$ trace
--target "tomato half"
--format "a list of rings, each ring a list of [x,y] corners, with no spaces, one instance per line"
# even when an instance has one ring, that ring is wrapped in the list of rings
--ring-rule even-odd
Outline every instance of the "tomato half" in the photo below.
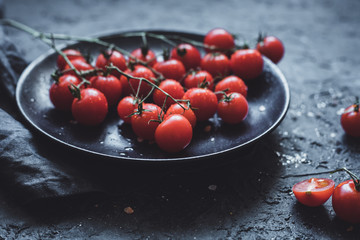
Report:
[[[335,187],[335,184],[333,180],[325,178],[311,178],[295,184],[292,189],[295,196],[299,202],[307,206],[314,207],[319,206],[326,202],[329,199],[333,192]]]
[[[353,180],[348,180],[339,184],[335,189],[332,198],[332,205],[335,212],[338,217],[343,220],[352,223],[360,223],[360,189],[357,190],[355,186],[356,186]]]

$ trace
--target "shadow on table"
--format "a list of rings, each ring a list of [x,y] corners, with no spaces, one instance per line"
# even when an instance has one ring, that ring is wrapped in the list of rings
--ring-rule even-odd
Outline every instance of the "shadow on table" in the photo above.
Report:
[[[301,232],[305,234],[316,231],[317,233],[322,232],[323,236],[327,236],[330,238],[334,238],[334,236],[344,239],[354,239],[354,236],[359,236],[360,232],[360,226],[348,223],[341,220],[337,217],[332,217],[330,214],[329,209],[322,205],[318,207],[308,207],[296,202],[293,207],[292,211],[294,218],[297,223],[298,228],[298,232]]]
[[[259,205],[259,201],[264,198],[273,185],[274,177],[279,169],[277,155],[270,149],[265,147],[266,143],[260,142],[245,150],[232,152],[223,155],[217,159],[208,159],[193,163],[150,164],[146,166],[139,164],[120,164],[105,160],[93,159],[81,156],[76,157],[77,152],[72,159],[80,159],[76,162],[67,162],[64,152],[61,148],[57,149],[59,157],[78,172],[86,179],[97,187],[100,191],[63,198],[44,199],[32,202],[23,208],[36,221],[47,223],[65,221],[76,217],[101,218],[109,214],[112,220],[119,222],[123,220],[125,225],[133,221],[143,222],[150,227],[171,228],[171,226],[190,227],[197,221],[217,224],[219,219],[231,218],[235,214],[240,214],[246,209],[250,209]],[[135,213],[129,215],[123,211],[127,207],[131,207]],[[45,158],[47,153],[43,152]],[[45,146],[40,149],[47,149]]]

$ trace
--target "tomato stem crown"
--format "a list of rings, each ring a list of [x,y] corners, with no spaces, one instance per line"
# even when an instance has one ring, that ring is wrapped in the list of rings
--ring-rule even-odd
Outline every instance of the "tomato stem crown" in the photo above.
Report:
[[[359,98],[357,95],[355,100],[354,107],[354,112],[359,112]]]

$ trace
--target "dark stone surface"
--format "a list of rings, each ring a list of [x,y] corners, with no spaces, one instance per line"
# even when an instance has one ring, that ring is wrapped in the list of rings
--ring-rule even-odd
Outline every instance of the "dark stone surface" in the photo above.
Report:
[[[239,161],[215,166],[194,166],[174,165],[157,167],[153,166],[131,166],[117,165],[107,162],[91,161],[81,157],[74,167],[81,168],[85,174],[108,188],[112,195],[99,197],[94,195],[42,201],[30,206],[22,207],[11,201],[6,191],[0,191],[0,237],[6,239],[231,239],[356,239],[360,236],[359,226],[348,224],[337,219],[329,201],[319,208],[307,208],[296,202],[291,190],[292,185],[305,177],[292,177],[288,175],[325,171],[345,166],[360,174],[360,140],[346,137],[339,123],[340,111],[352,103],[360,88],[359,74],[360,2],[356,0],[334,1],[273,1],[269,0],[245,1],[165,1],[161,4],[157,1],[5,1],[5,16],[25,23],[41,31],[82,35],[89,35],[110,30],[161,29],[197,32],[204,34],[214,27],[223,27],[248,39],[254,39],[260,31],[278,36],[285,43],[286,53],[279,66],[287,78],[291,89],[291,105],[286,118],[278,128],[257,145],[254,150],[244,157],[236,152],[222,157],[219,162],[229,159]],[[13,29],[7,29],[8,36],[17,44],[27,61],[31,61],[48,49],[43,43]],[[320,175],[333,178],[337,184],[348,178],[345,174]],[[126,214],[123,209],[129,206],[134,209],[134,214]],[[56,149],[65,160],[66,153]]]

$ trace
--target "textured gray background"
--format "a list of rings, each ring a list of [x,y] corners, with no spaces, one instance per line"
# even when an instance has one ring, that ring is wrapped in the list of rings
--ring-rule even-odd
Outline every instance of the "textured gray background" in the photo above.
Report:
[[[360,1],[354,0],[332,1],[328,0],[310,1],[281,0],[207,1],[26,1],[7,0],[5,4],[5,16],[25,23],[41,31],[85,35],[97,34],[102,32],[144,29],[162,29],[205,33],[215,27],[222,27],[247,39],[255,39],[259,30],[277,36],[285,43],[286,53],[279,66],[288,80],[291,91],[291,105],[286,118],[278,128],[257,145],[257,150],[248,160],[225,166],[186,170],[164,175],[146,173],[144,180],[144,169],[129,178],[111,177],[127,169],[111,169],[110,173],[88,172],[97,176],[107,175],[107,181],[120,180],[118,192],[125,186],[124,194],[99,199],[91,197],[81,202],[72,201],[62,202],[55,209],[45,203],[31,211],[18,207],[0,193],[0,236],[7,239],[148,239],[310,239],[355,239],[360,235],[359,226],[353,226],[337,219],[329,201],[321,207],[309,209],[297,203],[290,190],[294,183],[304,179],[300,177],[283,177],[288,175],[329,170],[345,166],[360,174],[360,141],[345,136],[339,124],[341,110],[351,104],[360,91],[359,71],[360,57]],[[47,46],[23,33],[9,29],[8,34],[29,62],[47,50]],[[338,183],[346,179],[345,174],[336,174],[330,176]],[[124,213],[123,208],[130,206],[136,211],[131,215]]]

